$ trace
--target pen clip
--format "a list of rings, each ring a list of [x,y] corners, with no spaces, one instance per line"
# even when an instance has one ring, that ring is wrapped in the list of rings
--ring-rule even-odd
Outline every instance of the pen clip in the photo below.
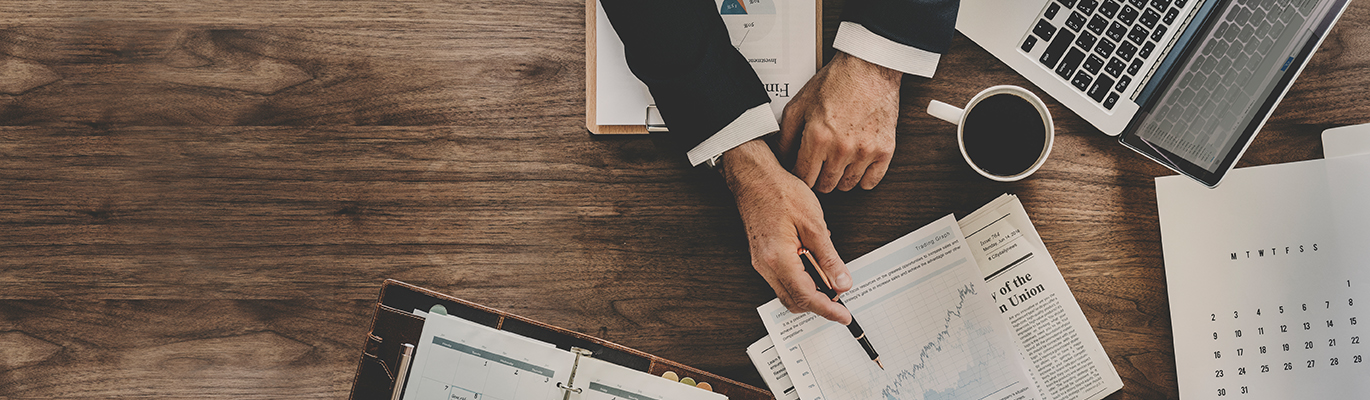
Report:
[[[399,360],[398,370],[394,379],[392,391],[391,400],[400,400],[404,389],[408,371],[412,359],[412,355],[415,349],[414,345],[407,343],[401,343],[401,352]]]

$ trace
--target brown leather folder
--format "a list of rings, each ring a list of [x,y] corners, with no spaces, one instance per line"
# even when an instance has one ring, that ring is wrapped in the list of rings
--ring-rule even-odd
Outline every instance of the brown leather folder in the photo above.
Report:
[[[403,344],[417,345],[423,329],[424,318],[412,313],[413,310],[429,310],[437,304],[445,307],[447,314],[509,332],[556,345],[560,349],[569,350],[573,347],[589,350],[594,358],[658,376],[670,370],[682,378],[689,377],[698,382],[708,383],[714,391],[726,396],[731,400],[750,400],[773,399],[770,392],[685,365],[581,333],[557,327],[394,280],[387,279],[382,285],[370,330],[362,352],[351,393],[350,399],[389,399],[393,390]]]

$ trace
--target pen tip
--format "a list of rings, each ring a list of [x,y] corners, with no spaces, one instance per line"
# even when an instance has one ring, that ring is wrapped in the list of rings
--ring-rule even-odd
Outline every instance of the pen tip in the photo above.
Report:
[[[874,360],[881,369],[884,370],[883,364],[877,359],[875,360]]]

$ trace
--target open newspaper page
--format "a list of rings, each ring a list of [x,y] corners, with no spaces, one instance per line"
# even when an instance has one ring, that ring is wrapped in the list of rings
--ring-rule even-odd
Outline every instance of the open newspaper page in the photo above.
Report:
[[[961,226],[998,309],[1009,325],[1016,345],[1029,366],[1029,373],[1044,399],[1061,400],[1093,400],[1100,399],[1122,388],[1122,381],[1028,217],[1021,203],[1016,196],[1005,194],[960,221]]]

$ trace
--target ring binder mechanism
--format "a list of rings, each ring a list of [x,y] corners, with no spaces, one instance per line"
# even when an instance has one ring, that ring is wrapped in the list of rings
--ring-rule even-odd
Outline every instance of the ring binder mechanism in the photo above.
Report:
[[[354,399],[392,398],[397,391],[403,392],[406,381],[419,381],[402,377],[417,372],[423,347],[415,348],[414,368],[407,368],[404,344],[421,344],[426,317],[414,314],[414,310],[427,310],[431,314],[452,317],[553,345],[558,349],[574,352],[575,356],[571,371],[592,369],[581,358],[588,357],[624,368],[659,376],[668,371],[676,371],[710,383],[711,390],[732,400],[753,400],[772,399],[770,392],[698,369],[601,339],[480,305],[395,280],[385,280],[381,287],[369,332],[364,342],[350,397]],[[570,394],[586,389],[597,390],[591,385],[577,385],[572,372],[567,378],[565,384],[556,386],[564,390],[565,400],[577,397]],[[582,381],[588,375],[581,373]]]
[[[559,382],[557,383],[557,387],[564,391],[565,393],[563,400],[569,400],[572,393],[579,394],[584,390],[581,388],[574,387],[574,382],[577,371],[579,367],[579,363],[582,356],[590,357],[593,353],[591,351],[576,347],[574,347],[570,350],[577,355],[576,356],[569,374],[569,376],[565,385]]]

